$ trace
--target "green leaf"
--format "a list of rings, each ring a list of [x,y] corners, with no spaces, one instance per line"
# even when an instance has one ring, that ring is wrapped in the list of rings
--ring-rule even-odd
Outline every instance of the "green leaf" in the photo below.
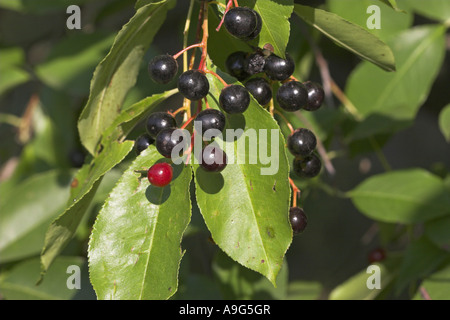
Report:
[[[290,300],[317,300],[320,296],[323,289],[320,282],[306,281],[293,281],[288,284],[287,299]]]
[[[363,28],[348,21],[335,14],[323,10],[296,4],[293,11],[302,19],[339,45],[360,57],[387,71],[396,71],[394,56],[390,48],[381,40]]]
[[[352,131],[351,139],[359,139],[372,136],[376,133],[382,133],[391,132],[394,125],[401,128],[414,118],[419,108],[428,96],[431,87],[442,65],[445,51],[445,28],[441,26],[420,26],[408,30],[389,40],[388,43],[394,51],[397,63],[397,73],[386,73],[367,63],[361,64],[351,75],[347,82],[346,94],[364,120]]]
[[[450,143],[450,104],[443,108],[439,115],[439,126],[442,133],[448,142]]]
[[[408,284],[415,285],[415,282],[435,271],[449,256],[449,254],[435,246],[429,239],[424,236],[412,242],[408,247],[405,252],[404,258],[400,267],[398,277],[395,283],[395,290],[398,295]]]
[[[80,223],[94,196],[103,176],[116,165],[121,162],[133,147],[134,141],[126,141],[120,144],[114,141],[109,145],[104,147],[103,151],[89,163],[84,165],[75,176],[71,185],[72,187],[66,210],[51,223],[47,230],[45,238],[45,244],[41,253],[42,273],[44,275],[46,271],[56,257],[73,237]]]
[[[424,294],[423,289],[431,300],[449,300],[450,298],[449,286],[450,280],[450,264],[447,264],[447,266],[440,270],[434,273],[425,279],[421,284],[421,289],[417,291],[417,292],[413,299],[416,300],[424,300]]]
[[[107,144],[108,140],[113,140],[120,139],[126,136],[137,123],[137,122],[141,121],[144,116],[149,113],[163,101],[174,94],[178,92],[177,88],[163,93],[153,95],[145,98],[140,101],[125,108],[120,113],[109,128],[107,128],[103,134],[102,144]]]
[[[424,222],[436,218],[444,216],[450,213],[450,195],[446,189],[441,179],[422,169],[410,169],[406,170],[394,171],[373,176],[364,181],[349,193],[354,205],[364,214],[370,218],[380,221],[386,222],[413,223]]]
[[[111,125],[119,113],[126,95],[136,82],[137,75],[144,55],[152,41],[154,36],[165,19],[168,8],[172,0],[147,5],[140,8],[118,34],[108,55],[96,68],[91,84],[89,99],[78,121],[78,127],[82,143],[91,154],[95,154],[97,145],[101,138],[103,131]]]
[[[450,226],[450,216],[446,216],[441,218],[429,221],[425,225],[425,229],[424,234],[437,246],[450,252],[450,232],[449,234]]]
[[[400,10],[393,11],[391,6],[379,5],[378,0],[328,0],[327,2],[330,12],[334,13],[347,20],[358,25],[363,28],[367,29],[371,33],[375,35],[384,41],[398,33],[409,28],[413,21],[413,15],[399,12]],[[380,21],[380,29],[368,29],[367,23],[372,14],[366,12],[371,5],[376,5],[379,7]]]
[[[450,2],[446,0],[429,0],[425,1],[421,0],[402,0],[402,5],[409,8],[413,10],[417,13],[426,17],[437,20],[445,22],[445,21],[449,21],[450,13]]]
[[[84,95],[89,93],[89,83],[93,72],[99,60],[105,56],[113,41],[113,36],[100,33],[94,33],[90,34],[75,34],[63,39],[53,47],[47,59],[36,67],[36,73],[41,80],[50,87],[68,92],[73,94]]]
[[[342,283],[332,290],[329,296],[329,300],[372,300],[376,299],[386,291],[394,281],[398,273],[400,258],[395,256],[384,259],[384,261],[375,263],[371,266],[361,271]],[[373,284],[371,277],[375,277],[375,273],[378,269],[372,269],[372,266],[378,267],[379,271],[380,289],[372,289],[368,287],[367,283]]]
[[[35,258],[23,261],[15,265],[9,270],[4,273],[0,279],[0,292],[3,298],[9,300],[68,300],[74,297],[79,290],[75,289],[70,289],[67,285],[69,278],[73,273],[69,267],[77,267],[81,269],[85,263],[85,259],[78,257],[58,257],[55,262],[49,270],[46,279],[40,285],[36,286],[36,280],[39,276],[39,258]]]
[[[163,188],[156,187],[149,184],[145,173],[149,167],[161,159],[160,155],[153,145],[140,154],[123,175],[109,197],[97,218],[90,239],[88,252],[90,277],[98,299],[167,299],[177,291],[177,282],[179,266],[182,255],[180,244],[184,232],[190,220],[191,210],[189,187],[192,175],[190,168],[183,165],[174,166],[174,177],[170,185]]]
[[[196,197],[199,208],[216,244],[234,260],[251,269],[265,275],[275,286],[275,279],[282,265],[284,255],[292,240],[292,232],[288,218],[288,210],[290,202],[290,189],[288,179],[289,168],[285,151],[285,141],[277,123],[253,98],[249,107],[243,114],[227,115],[227,129],[234,129],[226,132],[224,140],[214,139],[228,155],[228,166],[219,174],[208,174],[195,163],[194,168],[196,188]],[[208,73],[210,88],[208,99],[211,108],[219,108],[216,99],[224,85]],[[263,159],[257,152],[271,155],[264,165]],[[249,145],[259,145],[259,151],[249,149]],[[267,142],[261,139],[266,132]],[[261,151],[261,146],[267,147],[266,152]],[[237,133],[238,139],[233,138],[232,133]],[[232,82],[227,78],[228,83]]]
[[[285,58],[285,51],[289,40],[290,28],[289,18],[290,18],[294,8],[294,0],[275,0],[267,1],[245,0],[241,0],[239,3],[240,6],[246,6],[254,9],[260,14],[262,22],[262,28],[259,36],[254,40],[251,43],[258,47],[263,48],[265,44],[270,44],[273,46],[275,55]]]
[[[48,225],[64,207],[69,194],[70,176],[68,173],[64,173],[54,170],[43,173],[34,175],[24,181],[1,195],[0,200],[0,250],[1,262],[3,263],[26,257],[40,252],[44,241],[45,231]]]
[[[5,67],[0,70],[1,74],[0,81],[0,95],[17,86],[26,82],[31,78],[28,72],[18,67]]]
[[[398,12],[405,12],[405,11],[400,9],[397,4],[396,0],[378,0],[380,1],[393,9]]]

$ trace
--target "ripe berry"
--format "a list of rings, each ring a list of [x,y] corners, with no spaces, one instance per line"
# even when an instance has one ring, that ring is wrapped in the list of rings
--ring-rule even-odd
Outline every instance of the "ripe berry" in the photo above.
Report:
[[[155,112],[148,117],[146,124],[146,128],[147,132],[151,138],[156,139],[157,136],[161,130],[168,128],[174,128],[178,126],[174,117],[168,113],[164,112]]]
[[[203,98],[208,94],[210,86],[207,77],[201,72],[197,70],[188,70],[180,75],[178,82],[178,89],[181,94],[186,98],[193,101],[199,100]]]
[[[138,156],[142,151],[143,151],[149,147],[155,140],[148,134],[142,134],[136,139],[135,144],[135,151]]]
[[[314,111],[320,108],[323,102],[324,98],[324,92],[323,87],[319,84],[314,82],[308,81],[304,83],[303,83],[308,93],[308,97],[307,102],[305,107],[304,105],[304,109],[308,111]]]
[[[256,77],[249,80],[244,84],[247,89],[253,96],[258,102],[259,104],[263,106],[269,103],[272,98],[272,90],[270,85],[265,79],[260,77]]]
[[[230,85],[224,88],[223,88],[219,97],[219,102],[222,109],[229,114],[242,113],[247,109],[250,103],[250,95],[248,91],[245,87],[238,85]]]
[[[173,175],[173,169],[171,165],[167,163],[163,162],[162,163],[158,163],[149,168],[147,175],[148,179],[150,183],[151,184],[158,187],[163,187],[167,185],[172,181]]]
[[[249,77],[249,75],[245,70],[245,64],[247,53],[246,53],[242,51],[238,51],[231,54],[227,57],[226,63],[226,67],[229,73],[240,81],[244,80]]]
[[[386,256],[385,250],[381,248],[377,248],[375,249],[369,253],[368,260],[370,264],[372,264],[376,262],[379,262],[384,260]]]
[[[264,71],[265,61],[265,56],[260,52],[254,52],[249,55],[245,60],[244,65],[244,69],[247,74],[252,75],[263,72]]]
[[[195,122],[199,121],[201,124],[201,130],[200,134],[203,135],[207,130],[212,129],[216,129],[221,132],[225,129],[226,119],[224,115],[221,111],[214,109],[205,109],[199,113],[195,119]],[[198,125],[195,123],[194,126],[196,129]]]
[[[296,207],[291,207],[289,211],[289,218],[292,229],[294,234],[298,234],[303,232],[305,229],[307,225],[307,217],[302,208]]]
[[[276,98],[281,108],[287,111],[291,112],[299,110],[305,106],[307,102],[308,94],[306,88],[300,82],[296,81],[290,81],[285,83],[278,89]]]
[[[286,60],[271,53],[271,55],[267,57],[265,63],[264,70],[268,77],[273,80],[282,81],[288,79],[293,73],[295,69],[295,64],[292,58],[286,53]]]
[[[175,147],[180,144],[185,142],[182,134],[181,129],[173,128],[166,128],[159,133],[156,138],[156,147],[159,153],[163,156],[167,158],[171,158],[172,152]],[[184,143],[180,148],[180,153],[178,156],[181,154],[182,150],[185,146]]]
[[[321,162],[319,158],[313,153],[305,157],[296,157],[293,162],[293,169],[296,174],[301,177],[310,178],[317,176],[320,172],[321,168]]]
[[[224,23],[225,27],[230,34],[237,38],[244,40],[251,40],[257,37],[261,30],[262,25],[262,21],[260,15],[254,10],[247,7],[236,7],[229,10],[225,15],[224,19]]]
[[[170,55],[160,55],[153,58],[149,63],[148,67],[148,71],[152,79],[157,83],[166,84],[170,82],[178,72],[178,64],[176,60]]]
[[[225,152],[217,146],[213,147],[210,145],[205,147],[202,151],[202,160],[200,166],[205,170],[209,172],[220,172],[224,170],[227,164],[227,156]]]
[[[305,128],[299,128],[290,135],[287,140],[287,146],[289,151],[295,156],[306,156],[310,154],[316,147],[317,141],[314,133],[309,130]]]

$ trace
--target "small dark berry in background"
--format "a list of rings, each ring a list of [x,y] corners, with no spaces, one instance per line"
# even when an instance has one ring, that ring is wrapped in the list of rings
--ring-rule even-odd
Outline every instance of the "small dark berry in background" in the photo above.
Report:
[[[289,81],[280,86],[277,92],[276,98],[281,108],[287,111],[292,112],[299,110],[305,106],[308,98],[308,94],[306,89],[303,84],[297,81]]]
[[[226,67],[229,73],[234,77],[240,81],[247,79],[249,75],[245,70],[245,64],[247,53],[242,51],[238,51],[231,54],[227,57],[226,63]]]
[[[266,58],[262,53],[257,51],[258,52],[251,53],[246,59],[244,65],[244,69],[246,73],[250,75],[254,75],[260,73],[264,71],[265,62],[265,58]]]
[[[295,64],[292,58],[286,53],[286,60],[273,54],[272,54],[266,58],[265,63],[264,70],[268,77],[273,80],[282,81],[288,79],[293,73],[295,69]]]
[[[202,150],[202,161],[200,165],[205,171],[212,172],[220,172],[224,170],[227,165],[227,156],[225,152],[217,146],[213,148],[210,144]]]
[[[148,134],[142,134],[136,139],[134,148],[137,155],[140,155],[140,153],[149,147],[155,140]]]
[[[181,94],[186,98],[190,100],[195,101],[199,100],[203,98],[208,94],[210,86],[207,77],[201,72],[197,70],[188,70],[180,75],[178,79],[178,89]]]
[[[154,139],[155,139],[161,130],[168,128],[173,128],[177,127],[176,119],[173,116],[166,112],[155,112],[150,115],[147,119],[146,124],[146,128],[148,135]]]
[[[178,71],[178,64],[176,60],[170,55],[161,55],[153,58],[149,63],[148,67],[148,71],[150,76],[155,82],[163,84],[167,84],[174,78]]]
[[[270,85],[264,78],[258,77],[256,77],[249,80],[244,84],[247,89],[258,102],[259,104],[263,106],[269,103],[272,98],[272,90]]]
[[[151,184],[158,187],[162,187],[166,186],[172,181],[173,175],[173,169],[171,165],[167,163],[163,162],[162,163],[158,163],[149,168],[147,175],[148,179],[150,183]]]
[[[73,168],[80,168],[83,166],[85,159],[86,155],[81,151],[79,150],[72,150],[69,154],[69,159],[70,163]]]
[[[250,103],[250,95],[247,89],[240,85],[230,85],[224,88],[223,88],[219,97],[219,102],[222,109],[226,112],[230,114],[243,113],[248,107]]]
[[[321,161],[314,153],[311,154],[305,157],[296,157],[293,162],[293,169],[296,174],[301,177],[308,178],[312,178],[318,175],[320,172],[322,166]]]
[[[369,263],[372,264],[376,262],[379,262],[384,260],[386,256],[386,253],[384,249],[380,248],[376,248],[369,253],[368,258]]]
[[[308,97],[306,105],[304,106],[304,110],[310,111],[314,111],[320,108],[324,100],[324,92],[323,87],[319,84],[314,82],[308,81],[304,83],[303,84],[307,90],[308,96]]]
[[[289,218],[292,229],[294,234],[298,234],[303,232],[305,229],[307,225],[307,217],[303,209],[298,207],[291,207],[289,211]]]
[[[220,110],[212,109],[205,109],[199,113],[195,119],[196,122],[200,122],[202,130],[200,133],[202,136],[208,129],[215,129],[221,132],[225,129],[226,120],[225,116]],[[194,128],[197,128],[198,124],[194,123]]]
[[[155,144],[158,151],[161,155],[167,158],[171,158],[173,149],[177,146],[181,144],[180,149],[180,153],[173,156],[180,156],[183,150],[186,146],[186,142],[182,134],[181,129],[173,128],[168,128],[162,130],[157,136]],[[176,134],[176,130],[179,130]]]
[[[254,10],[247,7],[236,7],[231,9],[225,14],[224,21],[224,25],[228,32],[233,36],[242,40],[251,40],[257,37],[261,30],[262,25],[262,21],[260,15]]]
[[[287,146],[289,151],[295,156],[306,156],[312,153],[312,151],[316,148],[317,140],[313,132],[305,128],[299,128],[290,135],[287,140]]]

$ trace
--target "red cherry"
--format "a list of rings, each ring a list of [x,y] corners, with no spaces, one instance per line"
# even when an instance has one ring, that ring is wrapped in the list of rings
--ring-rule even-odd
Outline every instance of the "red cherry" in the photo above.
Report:
[[[149,168],[148,173],[148,179],[151,184],[158,187],[163,187],[169,184],[171,181],[173,177],[173,169],[171,165],[167,163],[163,162],[164,163],[158,163]]]

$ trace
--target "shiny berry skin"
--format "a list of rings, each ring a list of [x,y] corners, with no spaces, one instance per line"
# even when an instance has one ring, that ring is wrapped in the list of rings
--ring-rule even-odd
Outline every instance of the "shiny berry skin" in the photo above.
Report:
[[[202,151],[202,161],[199,166],[206,171],[211,172],[220,172],[224,170],[227,165],[227,156],[225,152],[217,146],[214,147],[210,145],[205,147]]]
[[[287,146],[289,151],[295,156],[306,156],[312,153],[316,147],[317,143],[317,139],[313,132],[305,128],[299,128],[290,135],[287,140]]]
[[[140,155],[140,153],[149,147],[155,140],[148,134],[142,134],[136,139],[135,144],[135,151],[137,155]]]
[[[219,102],[222,109],[226,112],[230,114],[243,113],[248,107],[250,103],[250,95],[247,89],[240,85],[230,85],[224,88],[223,88],[219,97]]]
[[[289,218],[292,229],[294,234],[298,234],[303,232],[305,229],[307,225],[307,217],[303,209],[298,207],[291,207],[289,211]]]
[[[320,173],[321,167],[322,166],[321,161],[314,153],[311,154],[305,157],[296,157],[293,162],[293,169],[296,174],[301,177],[308,178],[312,178],[316,176]]]
[[[225,15],[224,19],[224,23],[225,27],[230,34],[235,37],[242,40],[251,40],[257,37],[261,30],[262,25],[262,21],[260,15],[254,10],[247,7],[236,7],[229,10]]]
[[[382,261],[386,258],[386,253],[384,249],[380,248],[376,248],[369,253],[368,258],[368,262],[371,264]]]
[[[262,53],[258,52],[254,52],[247,57],[244,64],[244,69],[246,73],[250,75],[254,75],[260,73],[264,71],[265,61],[265,57]]]
[[[308,81],[304,83],[303,84],[307,90],[308,96],[308,97],[306,105],[304,106],[304,110],[310,111],[314,111],[320,108],[324,100],[324,92],[323,87],[319,84],[314,82]]]
[[[292,112],[299,110],[305,106],[307,102],[308,94],[306,89],[303,84],[297,81],[289,81],[280,86],[277,92],[276,98],[281,108],[287,111]]]
[[[156,139],[157,136],[161,130],[168,128],[174,128],[178,126],[174,117],[168,113],[164,112],[155,112],[150,115],[147,119],[146,124],[146,128],[147,132],[151,138]]]
[[[227,69],[230,74],[231,75],[240,81],[247,79],[249,75],[245,70],[245,64],[247,53],[246,53],[242,51],[238,51],[233,53],[228,56],[225,63]]]
[[[201,72],[197,70],[188,70],[180,75],[178,82],[178,89],[181,94],[186,98],[190,100],[195,101],[199,100],[203,98],[208,94],[210,86],[207,77]]]
[[[157,186],[158,187],[162,187],[166,186],[172,181],[173,175],[173,169],[171,165],[167,163],[163,162],[161,163],[157,163],[150,167],[147,174],[148,179],[151,185]]]
[[[266,58],[265,63],[264,70],[266,74],[269,78],[273,80],[282,81],[288,79],[293,73],[295,69],[295,64],[292,58],[286,53],[286,60],[273,54],[272,54]]]
[[[171,158],[173,149],[178,145],[185,142],[183,136],[180,131],[178,137],[175,131],[182,129],[172,128],[163,129],[157,136],[155,145],[158,151],[161,155],[167,158]],[[180,147],[180,154],[182,149]],[[181,154],[174,155],[178,156]]]
[[[160,55],[155,57],[149,62],[148,69],[149,74],[153,81],[157,83],[166,84],[170,82],[174,78],[178,71],[178,64],[176,60],[170,55]]]
[[[270,85],[264,78],[258,77],[256,77],[249,80],[244,84],[247,89],[258,102],[259,104],[263,106],[269,103],[272,98],[272,90]]]
[[[198,114],[194,121],[197,122],[197,121],[201,123],[201,128],[202,128],[200,133],[203,135],[207,130],[211,129],[215,129],[221,132],[225,129],[226,120],[225,116],[220,110],[212,109],[205,109]],[[198,124],[194,123],[194,127],[197,128]]]

